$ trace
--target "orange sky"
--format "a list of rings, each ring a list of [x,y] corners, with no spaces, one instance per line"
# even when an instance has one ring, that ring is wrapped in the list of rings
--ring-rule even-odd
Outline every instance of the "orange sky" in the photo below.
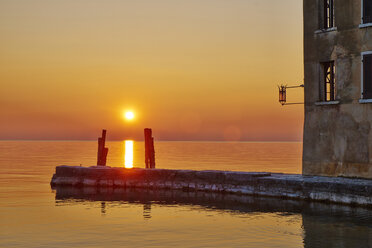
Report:
[[[257,141],[298,141],[302,140],[303,105],[282,107],[278,103],[277,85],[281,83],[296,84],[302,83],[303,73],[302,1],[293,0],[101,0],[0,0],[0,139],[97,139],[102,128],[108,129],[108,138],[114,140],[130,138],[142,139],[143,127],[152,127],[156,140],[234,140]],[[133,109],[138,116],[134,122],[123,121],[121,112],[126,109]],[[289,90],[289,100],[302,101],[303,90]]]

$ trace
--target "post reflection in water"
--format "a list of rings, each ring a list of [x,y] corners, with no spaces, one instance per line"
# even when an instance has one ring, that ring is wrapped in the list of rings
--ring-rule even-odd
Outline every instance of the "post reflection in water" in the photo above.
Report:
[[[125,140],[125,151],[124,162],[125,168],[133,168],[133,143],[135,143],[131,140]]]
[[[150,219],[151,217],[151,202],[147,203],[144,203],[143,206],[143,215],[144,219]]]
[[[106,202],[102,201],[101,204],[101,214],[104,215],[106,214]]]

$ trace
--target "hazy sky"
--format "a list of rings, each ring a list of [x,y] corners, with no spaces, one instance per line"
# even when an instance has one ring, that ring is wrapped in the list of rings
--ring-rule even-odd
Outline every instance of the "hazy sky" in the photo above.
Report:
[[[144,126],[153,128],[155,138],[159,140],[235,140],[258,141],[298,141],[302,140],[303,114],[303,105],[282,107],[278,103],[277,84],[284,83],[292,85],[301,83],[303,79],[302,1],[298,0],[84,0],[0,0],[0,139],[94,139],[100,135],[100,129],[107,128],[109,139],[142,138]],[[302,101],[303,93],[302,89],[289,91],[289,101]],[[137,118],[132,122],[126,122],[122,117],[122,112],[127,109],[135,111]]]

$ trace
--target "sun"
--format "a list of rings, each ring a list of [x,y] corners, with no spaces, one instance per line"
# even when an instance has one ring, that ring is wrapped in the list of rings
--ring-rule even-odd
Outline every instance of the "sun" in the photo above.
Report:
[[[133,111],[125,111],[124,114],[124,118],[129,121],[133,120],[135,117],[135,115]]]

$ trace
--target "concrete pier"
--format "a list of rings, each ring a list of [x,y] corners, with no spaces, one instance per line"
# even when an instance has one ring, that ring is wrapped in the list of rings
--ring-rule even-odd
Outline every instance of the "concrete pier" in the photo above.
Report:
[[[60,186],[116,188],[127,188],[166,189],[189,191],[198,191],[222,193],[273,197],[327,202],[343,204],[361,205],[372,207],[372,180],[313,176],[307,176],[292,174],[249,172],[209,171],[176,170],[156,169],[142,169],[136,168],[132,169],[98,166],[89,167],[67,166],[57,166],[51,182],[52,187]]]

